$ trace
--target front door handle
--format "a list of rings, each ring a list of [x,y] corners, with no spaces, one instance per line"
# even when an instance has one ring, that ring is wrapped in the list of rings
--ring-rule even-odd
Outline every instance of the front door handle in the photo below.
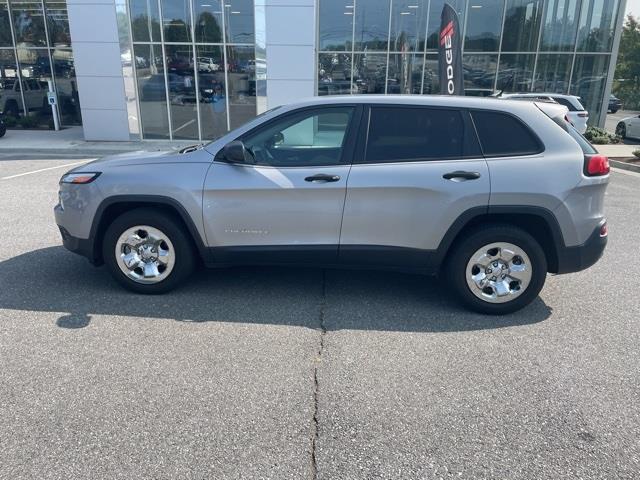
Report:
[[[455,171],[447,173],[442,176],[445,179],[455,181],[474,180],[480,178],[481,174],[477,172],[461,171]]]
[[[310,182],[336,182],[340,180],[340,176],[335,175],[323,174],[315,174],[317,175],[310,176],[305,178],[305,181]]]

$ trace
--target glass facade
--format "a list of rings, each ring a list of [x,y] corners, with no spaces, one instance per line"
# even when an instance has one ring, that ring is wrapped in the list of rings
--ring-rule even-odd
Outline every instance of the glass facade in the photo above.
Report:
[[[8,117],[19,117],[27,115],[34,117],[37,123],[47,125],[52,122],[51,109],[47,102],[48,81],[51,81],[58,98],[61,125],[80,125],[81,119],[78,92],[66,4],[66,0],[42,0],[36,1],[14,0],[0,0],[0,110]]]
[[[508,92],[550,92],[578,95],[590,113],[590,123],[598,123],[606,83],[620,0],[449,0],[450,5],[458,12],[463,35],[463,64],[466,95],[488,95],[497,90]],[[439,94],[437,37],[444,0],[317,0],[319,20],[317,74],[317,95],[369,93],[396,94]]]
[[[116,7],[121,28],[120,37],[122,63],[130,117],[137,120],[138,125],[130,125],[130,131],[148,139],[214,139],[254,117],[257,113],[255,8],[252,0],[130,0],[126,2],[116,1]]]

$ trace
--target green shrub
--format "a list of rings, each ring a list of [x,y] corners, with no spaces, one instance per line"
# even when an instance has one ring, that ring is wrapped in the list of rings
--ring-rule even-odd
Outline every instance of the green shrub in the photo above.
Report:
[[[12,128],[16,126],[17,124],[17,120],[15,117],[11,116],[7,116],[3,117],[3,119],[4,122],[6,127],[8,128]]]
[[[616,144],[622,142],[622,138],[618,135],[612,134],[601,128],[597,127],[588,126],[586,131],[584,135],[587,140],[594,144]]]
[[[29,115],[28,115],[21,117],[18,121],[19,125],[26,129],[33,128],[37,127],[40,123],[39,119],[35,116]]]
[[[637,149],[632,152],[635,157],[640,159],[640,149]]]

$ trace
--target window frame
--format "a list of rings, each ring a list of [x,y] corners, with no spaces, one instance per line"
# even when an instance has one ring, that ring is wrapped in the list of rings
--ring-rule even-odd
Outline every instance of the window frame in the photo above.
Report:
[[[508,111],[483,108],[470,108],[468,111],[473,125],[477,140],[484,158],[502,158],[525,157],[540,155],[546,151],[546,146],[534,130],[518,116]],[[488,155],[485,153],[483,145],[473,117],[473,112],[485,112],[502,114],[513,118],[526,129],[538,145],[539,150],[534,153],[506,154],[498,154]]]
[[[463,161],[473,159],[483,159],[481,146],[476,132],[467,108],[436,105],[417,105],[390,103],[370,103],[366,105],[366,110],[363,115],[362,127],[358,137],[358,145],[357,150],[358,154],[354,160],[353,164],[370,165],[377,165],[395,163],[429,163],[440,162]],[[405,159],[389,159],[373,162],[367,161],[366,156],[371,125],[371,121],[372,109],[377,108],[401,108],[410,109],[458,111],[462,118],[465,131],[465,135],[464,142],[466,147],[476,147],[478,153],[458,156],[440,157],[434,158],[424,157],[420,157]]]
[[[325,105],[312,105],[295,109],[281,114],[243,133],[234,139],[244,142],[248,136],[258,134],[262,131],[272,127],[274,124],[292,116],[307,112],[317,112],[341,108],[352,108],[353,112],[344,136],[341,155],[338,163],[306,163],[299,165],[288,165],[284,166],[256,163],[234,164],[241,166],[282,169],[295,168],[326,167],[347,166],[352,164],[359,131],[362,118],[363,108],[362,104],[350,102],[348,103],[340,103]],[[214,161],[228,163],[223,157],[221,148]]]

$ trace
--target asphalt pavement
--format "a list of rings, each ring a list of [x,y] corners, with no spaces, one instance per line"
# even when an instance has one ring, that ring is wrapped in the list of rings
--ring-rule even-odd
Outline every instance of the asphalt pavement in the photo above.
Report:
[[[105,272],[63,249],[53,219],[58,177],[80,158],[37,159],[3,155],[0,164],[0,479],[379,479],[484,478],[515,479],[635,479],[640,477],[640,286],[638,246],[640,235],[640,174],[613,172],[606,202],[610,228],[610,243],[601,262],[583,273],[549,277],[539,299],[523,311],[504,317],[488,317],[466,312],[448,298],[446,285],[426,277],[384,272],[265,268],[232,268],[198,272],[185,288],[163,296],[141,296],[122,291]]]

